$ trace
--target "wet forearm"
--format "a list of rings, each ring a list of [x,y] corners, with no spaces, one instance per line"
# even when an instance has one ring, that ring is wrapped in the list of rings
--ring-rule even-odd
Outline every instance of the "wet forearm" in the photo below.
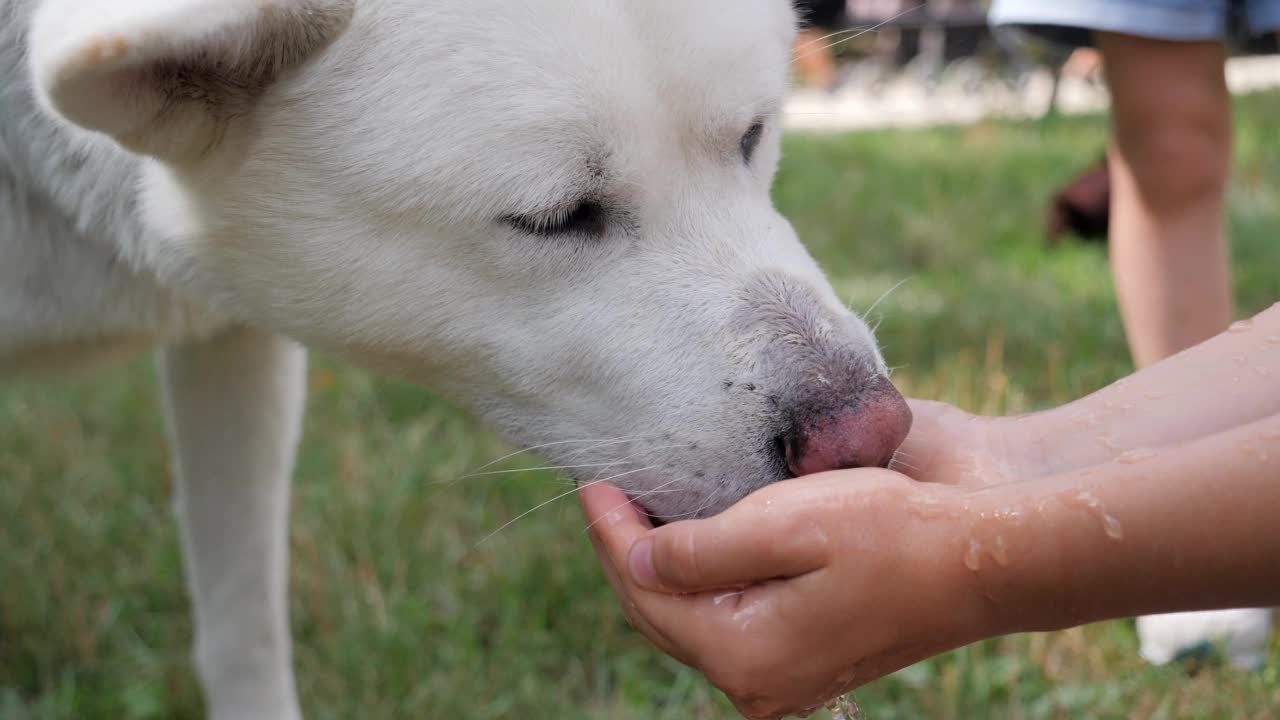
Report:
[[[1280,503],[1280,414],[1222,433],[1123,462],[1115,462],[1049,479],[993,488],[976,494],[967,531],[977,546],[964,560],[975,568],[974,581],[990,603],[994,633],[1057,629],[1105,619],[1187,610],[1280,606],[1280,528],[1275,519]]]
[[[1247,424],[1280,412],[1280,303],[1251,320],[1235,325],[1233,329],[1197,347],[1140,372],[1082,400],[1026,419],[1018,428],[1019,436],[1038,452],[1045,475],[1108,462],[1133,451],[1170,446]]]

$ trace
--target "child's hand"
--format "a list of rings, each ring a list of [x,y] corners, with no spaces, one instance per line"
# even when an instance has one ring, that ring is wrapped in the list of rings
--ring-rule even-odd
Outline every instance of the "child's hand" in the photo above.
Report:
[[[582,498],[597,550],[631,623],[666,652],[703,672],[749,718],[773,718],[810,712],[843,693],[927,657],[987,636],[987,604],[964,562],[966,533],[952,531],[965,523],[964,495],[953,488],[922,485],[885,470],[867,470],[791,481],[766,488],[716,518],[676,524],[653,531],[618,490],[605,486],[584,488]]]
[[[815,709],[840,694],[926,657],[996,634],[1056,629],[1132,615],[1234,607],[1272,607],[1280,603],[1280,541],[1273,510],[1280,505],[1280,373],[1261,372],[1247,385],[1239,368],[1280,368],[1280,309],[1280,305],[1220,337],[1068,406],[1025,418],[977,418],[941,404],[914,402],[916,425],[895,465],[922,483],[882,470],[852,470],[772,484],[717,517],[652,529],[617,490],[604,486],[584,487],[581,497],[606,571],[632,623],[666,652],[704,672],[750,718],[771,718]]]
[[[909,400],[914,419],[912,431],[896,455],[891,468],[922,482],[974,488],[1028,479],[1041,475],[1034,454],[1038,448],[1021,436],[1016,419],[977,416],[943,403],[915,400]]]

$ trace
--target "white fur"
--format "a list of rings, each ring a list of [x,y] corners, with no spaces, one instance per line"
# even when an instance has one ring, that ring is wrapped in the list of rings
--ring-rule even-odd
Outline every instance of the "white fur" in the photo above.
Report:
[[[359,364],[429,385],[465,404],[522,446],[552,443],[550,458],[600,464],[655,514],[670,518],[713,513],[787,473],[774,441],[794,416],[827,402],[855,403],[857,387],[886,371],[866,324],[846,310],[769,199],[794,20],[790,0],[358,0],[291,0],[0,0],[0,373],[82,364],[154,344],[165,345],[166,405],[181,478],[178,509],[197,614],[198,667],[216,719],[296,717],[284,611],[284,523],[303,384],[302,353],[277,335],[339,353]],[[609,206],[609,229],[599,236],[540,237],[511,227],[507,217],[552,213],[587,193]],[[758,117],[768,126],[751,164],[742,157],[740,139]],[[564,444],[564,440],[628,437],[612,444]]]
[[[189,585],[195,605],[196,667],[209,696],[214,718],[266,718],[290,720],[299,716],[292,675],[287,604],[287,523],[293,456],[299,440],[305,393],[305,353],[294,344],[252,331],[232,333],[211,342],[171,346],[164,352],[161,363],[166,413],[178,480],[174,501],[180,522]]]

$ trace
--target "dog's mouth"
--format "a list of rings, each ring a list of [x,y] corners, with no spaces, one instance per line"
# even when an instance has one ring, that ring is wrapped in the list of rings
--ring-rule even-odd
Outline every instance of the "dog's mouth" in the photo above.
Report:
[[[662,527],[669,522],[661,518],[661,516],[639,499],[631,492],[626,493],[631,505],[655,528]],[[638,495],[643,495],[643,492]]]
[[[641,502],[633,499],[632,503],[642,515],[644,515],[652,526],[656,528],[664,526],[668,522],[656,514]]]

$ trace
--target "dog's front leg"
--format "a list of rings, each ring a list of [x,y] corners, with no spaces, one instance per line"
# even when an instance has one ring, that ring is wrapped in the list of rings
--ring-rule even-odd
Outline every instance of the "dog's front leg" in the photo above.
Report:
[[[287,529],[290,483],[305,397],[305,350],[278,337],[244,330],[227,333],[212,341],[169,347],[162,356],[166,412],[177,472],[176,509],[181,527],[188,582],[195,606],[196,665],[214,720],[295,720],[300,717],[293,677],[287,605]]]

